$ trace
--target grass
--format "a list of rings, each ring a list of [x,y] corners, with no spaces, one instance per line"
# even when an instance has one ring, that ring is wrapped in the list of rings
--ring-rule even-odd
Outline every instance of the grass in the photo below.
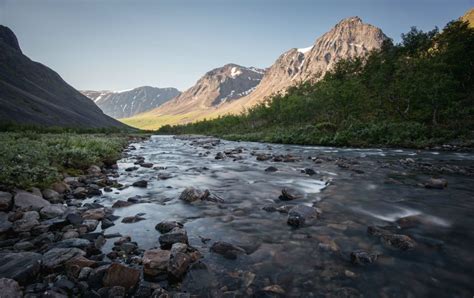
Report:
[[[33,187],[46,188],[60,179],[62,174],[82,174],[92,165],[109,165],[114,163],[121,157],[121,153],[128,142],[129,134],[121,133],[106,134],[100,133],[81,134],[72,132],[54,133],[39,133],[35,131],[26,131],[20,132],[0,132],[0,188],[10,189],[15,188],[27,189]]]
[[[123,118],[118,120],[130,126],[141,129],[152,130],[158,129],[165,125],[173,125],[183,123],[189,120],[196,121],[196,112],[192,112],[183,114],[175,115],[163,115],[143,114],[129,118]]]

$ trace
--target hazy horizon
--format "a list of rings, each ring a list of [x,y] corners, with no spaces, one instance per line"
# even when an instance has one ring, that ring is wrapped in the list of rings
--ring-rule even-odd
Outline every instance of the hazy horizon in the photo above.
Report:
[[[342,19],[351,16],[359,16],[365,22],[381,28],[384,33],[396,41],[400,41],[400,34],[415,26],[423,30],[430,30],[437,26],[441,28],[449,21],[457,18],[474,6],[474,2],[469,0],[457,1],[375,1],[367,0],[354,3],[348,0],[334,1],[272,1],[268,0],[250,1],[179,1],[79,0],[75,1],[43,0],[0,0],[0,24],[10,27],[18,38],[23,52],[32,59],[46,65],[56,71],[70,84],[80,90],[126,90],[145,85],[160,87],[173,87],[184,90],[193,85],[205,72],[229,63],[262,68],[269,67],[281,53],[295,47],[302,48],[313,44],[316,39]]]

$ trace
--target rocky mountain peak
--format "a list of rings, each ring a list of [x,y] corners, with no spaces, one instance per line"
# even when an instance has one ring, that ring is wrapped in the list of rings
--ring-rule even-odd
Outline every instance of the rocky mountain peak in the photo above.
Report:
[[[11,29],[5,26],[1,25],[0,26],[0,41],[3,42],[21,53],[22,52],[19,45],[17,38]]]

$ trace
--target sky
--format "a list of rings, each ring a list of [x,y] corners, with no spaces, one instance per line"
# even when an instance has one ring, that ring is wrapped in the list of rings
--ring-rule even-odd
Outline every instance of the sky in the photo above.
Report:
[[[284,52],[290,49],[310,46],[319,37],[342,19],[351,16],[359,16],[364,21],[380,28],[395,41],[399,41],[401,33],[407,32],[412,25],[424,30],[430,30],[437,26],[441,28],[449,21],[457,18],[474,6],[474,0],[312,0],[97,0],[0,0],[0,24],[10,27],[18,37],[23,52],[33,60],[43,63],[57,72],[70,84],[80,90],[123,90],[145,85],[160,87],[175,87],[181,90],[189,89],[205,72],[228,63],[264,68],[268,67]]]

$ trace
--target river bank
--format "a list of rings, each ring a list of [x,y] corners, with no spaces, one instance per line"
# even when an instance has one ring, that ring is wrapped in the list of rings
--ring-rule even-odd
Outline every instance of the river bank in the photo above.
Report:
[[[470,248],[474,242],[471,198],[474,191],[469,187],[474,181],[474,157],[471,153],[385,149],[365,149],[299,146],[225,141],[208,137],[184,136],[153,136],[149,140],[129,145],[115,167],[90,167],[85,175],[66,177],[56,187],[57,199],[42,191],[2,193],[0,275],[5,289],[31,295],[47,292],[55,296],[120,297],[128,295],[137,297],[240,296],[415,296],[443,295],[468,296],[473,290],[470,280],[473,265]]]

